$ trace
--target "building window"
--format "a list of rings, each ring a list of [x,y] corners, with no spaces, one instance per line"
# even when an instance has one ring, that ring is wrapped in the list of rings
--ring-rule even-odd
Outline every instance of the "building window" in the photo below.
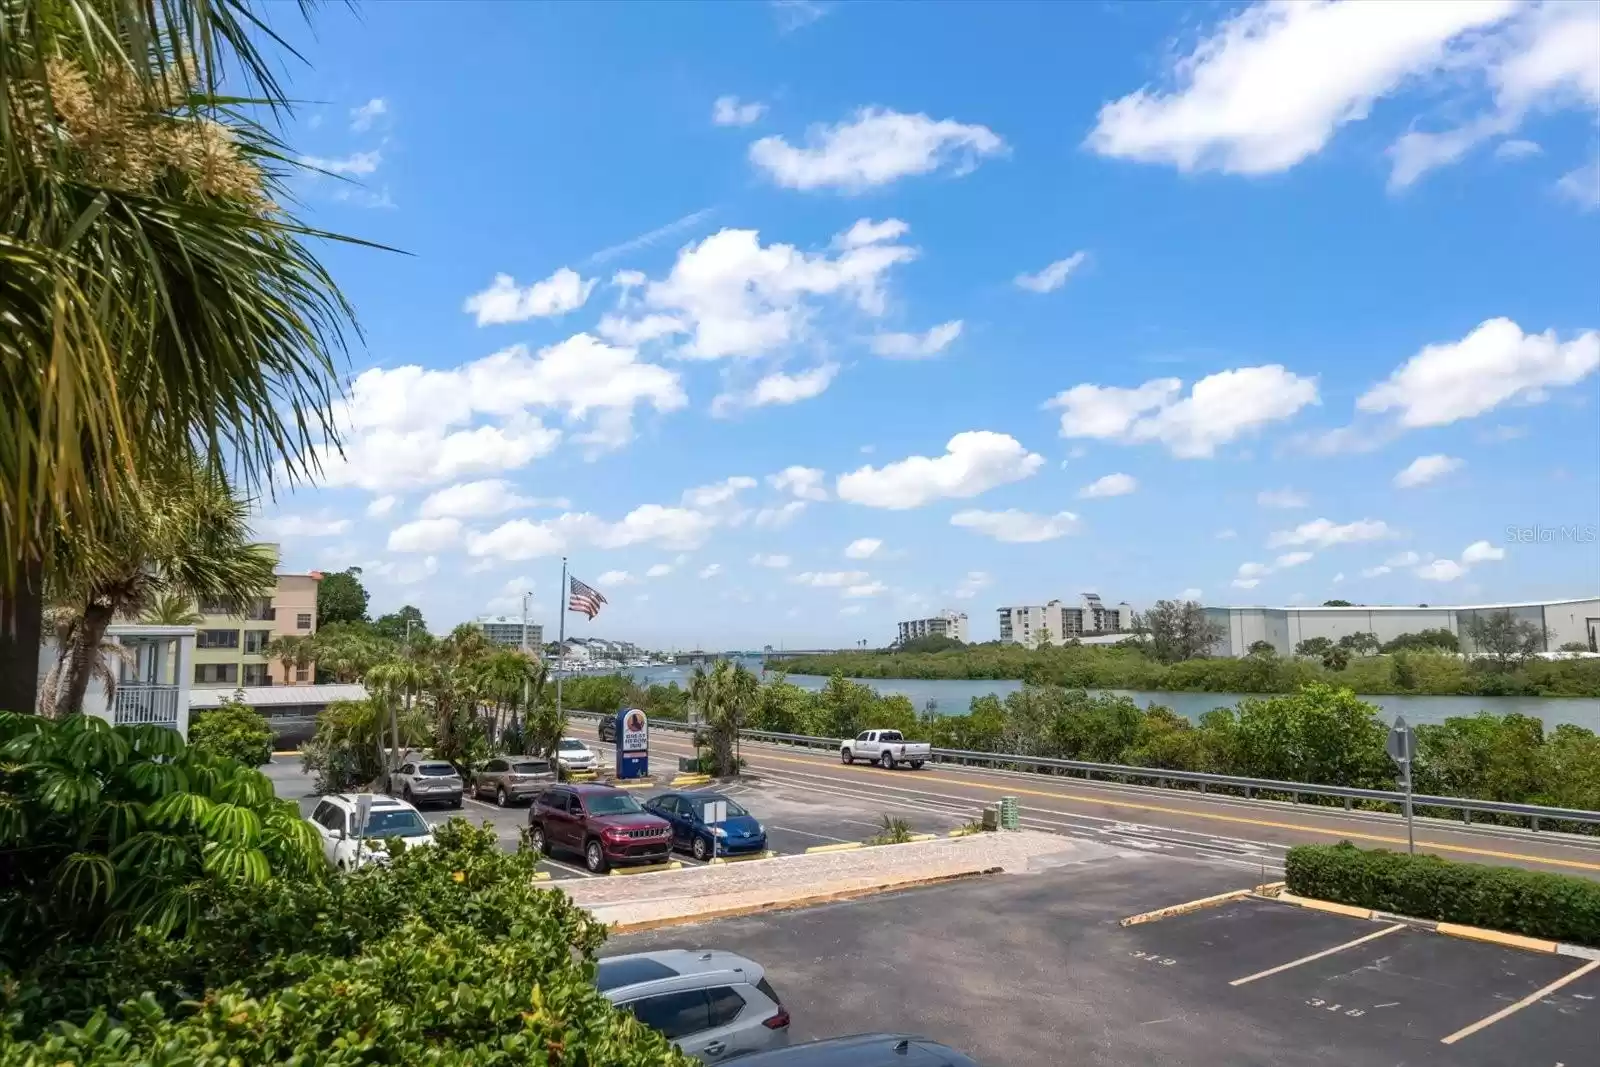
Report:
[[[295,682],[302,683],[309,681],[309,669],[305,667],[297,667],[295,671]]]
[[[196,648],[201,649],[238,649],[240,640],[240,631],[233,630],[209,629],[197,631]]]
[[[244,646],[243,651],[247,654],[259,655],[264,654],[272,636],[271,630],[245,630],[244,635]]]
[[[243,678],[242,685],[247,686],[265,686],[270,684],[267,671],[267,664],[245,664],[243,670]]]
[[[238,614],[237,605],[230,601],[221,599],[202,600],[199,605],[200,613],[206,615],[218,615],[229,616]]]
[[[250,602],[245,614],[246,618],[253,621],[273,621],[275,617],[275,611],[270,600],[265,598],[258,598]]]
[[[196,664],[195,671],[195,683],[200,684],[229,684],[238,682],[238,664],[203,664]]]
[[[301,630],[309,630],[312,626],[312,615],[309,613],[297,613],[297,628]]]

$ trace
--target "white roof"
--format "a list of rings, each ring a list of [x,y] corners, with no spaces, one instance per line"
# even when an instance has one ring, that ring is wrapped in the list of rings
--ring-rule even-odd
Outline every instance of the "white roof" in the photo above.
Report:
[[[369,695],[363,684],[348,684],[294,685],[236,688],[224,687],[190,689],[189,708],[215,708],[238,692],[242,693],[244,704],[254,707],[312,704],[325,704],[342,700],[365,700]]]
[[[1490,604],[1467,604],[1463,605],[1445,604],[1413,605],[1352,605],[1346,606],[1294,605],[1279,607],[1263,605],[1236,605],[1224,607],[1217,610],[1263,610],[1303,612],[1385,612],[1446,611],[1490,611],[1521,608],[1540,608],[1600,601],[1600,596]]]

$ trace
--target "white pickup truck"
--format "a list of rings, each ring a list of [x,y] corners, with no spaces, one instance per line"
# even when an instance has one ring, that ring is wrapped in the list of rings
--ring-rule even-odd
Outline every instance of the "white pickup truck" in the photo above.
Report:
[[[909,763],[913,769],[920,769],[931,756],[930,744],[906,742],[901,732],[896,730],[873,730],[860,733],[853,741],[847,740],[841,746],[840,752],[841,762],[848,765],[860,759],[878,763],[886,769],[894,769],[899,763]]]

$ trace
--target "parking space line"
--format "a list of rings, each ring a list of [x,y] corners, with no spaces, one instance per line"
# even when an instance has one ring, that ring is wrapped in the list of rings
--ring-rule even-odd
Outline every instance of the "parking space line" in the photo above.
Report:
[[[1441,1039],[1441,1043],[1451,1045],[1488,1027],[1542,999],[1587,974],[1600,968],[1600,960],[1593,960],[1510,1005]]]
[[[549,864],[563,870],[585,877],[596,877],[595,875],[584,869],[547,856],[541,858],[541,862]]]
[[[1231,981],[1229,985],[1237,987],[1264,978],[1363,944],[1407,928],[1404,924],[1395,924],[1352,940],[1257,973]]]

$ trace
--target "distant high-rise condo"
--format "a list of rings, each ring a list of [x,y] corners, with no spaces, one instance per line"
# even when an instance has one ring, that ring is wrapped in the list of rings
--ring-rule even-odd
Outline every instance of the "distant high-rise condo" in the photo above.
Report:
[[[964,643],[968,641],[968,619],[967,614],[946,610],[935,616],[927,618],[902,621],[898,625],[899,632],[898,643],[902,645],[919,638],[933,636],[947,637]]]

